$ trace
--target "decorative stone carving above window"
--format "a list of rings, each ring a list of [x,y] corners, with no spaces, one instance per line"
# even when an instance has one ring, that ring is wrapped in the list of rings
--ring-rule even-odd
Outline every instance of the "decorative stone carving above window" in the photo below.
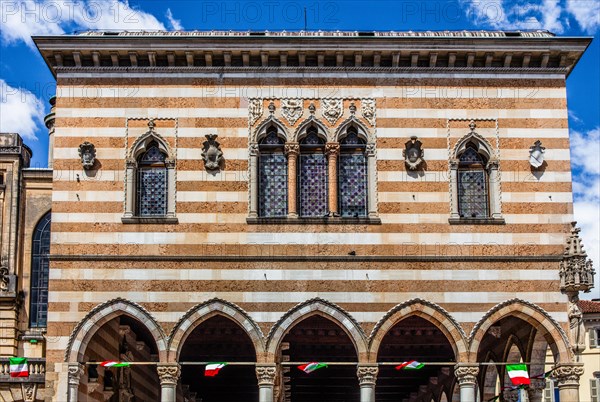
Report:
[[[249,102],[248,106],[249,114],[249,121],[251,127],[253,125],[262,117],[263,113],[263,103],[261,99],[250,99]]]
[[[224,161],[223,154],[220,148],[220,144],[217,140],[217,134],[208,134],[205,137],[208,139],[203,143],[202,158],[203,158],[206,170],[211,171],[215,171],[221,169]]]
[[[78,150],[81,161],[83,168],[87,170],[92,168],[95,163],[96,152],[94,144],[87,141],[81,143]]]
[[[423,162],[424,155],[424,151],[422,148],[422,143],[418,140],[416,136],[412,136],[410,140],[405,143],[405,150],[403,150],[403,155],[405,159],[405,163],[409,170],[417,170]]]
[[[302,116],[304,111],[303,108],[303,103],[302,99],[282,99],[281,102],[282,114],[285,119],[293,126]]]
[[[322,99],[321,103],[322,109],[322,115],[332,126],[342,117],[343,113],[343,103],[342,99],[336,98],[330,99]]]
[[[536,169],[541,167],[544,163],[544,159],[545,147],[543,147],[541,141],[537,140],[532,147],[531,146],[529,151],[530,155],[529,160],[531,166]]]
[[[375,126],[376,117],[375,100],[373,99],[362,99],[361,102],[361,108],[363,117],[372,125],[370,126]]]

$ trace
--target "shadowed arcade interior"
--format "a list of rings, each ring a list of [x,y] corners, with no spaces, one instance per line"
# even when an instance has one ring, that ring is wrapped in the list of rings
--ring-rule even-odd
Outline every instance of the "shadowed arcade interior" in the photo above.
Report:
[[[281,361],[302,362],[358,362],[355,346],[351,339],[342,328],[333,322],[321,316],[313,316],[303,320],[293,327],[282,340]],[[358,402],[360,398],[356,364],[350,365],[334,365],[306,374],[295,366],[290,367],[289,372],[283,374],[284,389],[277,402],[313,402],[317,401],[338,402]],[[285,391],[285,385],[289,385],[289,391]]]
[[[86,371],[80,382],[79,390],[80,400],[91,401],[103,401],[115,402],[125,400],[160,400],[160,385],[155,365],[133,365],[129,367],[114,368],[86,365]],[[84,356],[84,362],[98,362],[110,360],[132,362],[158,362],[158,349],[153,337],[147,327],[136,319],[126,315],[121,315],[107,322],[93,335],[88,344]]]
[[[238,324],[228,318],[218,315],[205,321],[196,327],[185,340],[179,357],[179,362],[256,362],[256,354],[254,346],[250,338]],[[195,396],[195,400],[205,402],[223,402],[258,401],[258,388],[254,365],[227,365],[214,377],[204,377],[205,365],[199,365],[181,364],[182,370],[179,393],[184,397]]]
[[[454,362],[455,358],[452,346],[444,334],[432,323],[420,317],[412,316],[400,321],[389,330],[382,340],[378,353],[378,362],[400,362],[414,360],[422,363],[433,362]],[[386,365],[380,366],[376,389],[376,401],[381,402],[394,402],[406,400],[436,400],[447,395],[452,395],[452,385],[454,381],[453,364],[445,366],[431,366],[426,364],[423,368],[416,370],[396,370],[394,366]]]

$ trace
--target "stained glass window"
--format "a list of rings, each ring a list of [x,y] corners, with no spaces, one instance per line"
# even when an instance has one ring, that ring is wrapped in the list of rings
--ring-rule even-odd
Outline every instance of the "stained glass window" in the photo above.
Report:
[[[32,252],[31,275],[30,314],[30,327],[35,328],[43,328],[47,326],[48,296],[49,266],[50,235],[51,233],[51,213],[49,212],[40,220],[35,229],[33,236]]]
[[[167,200],[168,196],[167,189],[167,171],[165,163],[166,155],[160,151],[157,144],[153,142],[149,145],[147,151],[138,158],[137,197],[138,215],[143,217],[160,216],[165,216],[167,212]]]
[[[299,161],[300,167],[298,173],[298,212],[301,217],[321,217],[325,216],[329,213],[328,206],[328,172],[327,159],[324,153],[324,141],[317,134],[315,128],[310,128],[308,134],[300,143],[300,152]]]
[[[367,160],[365,154],[366,146],[363,140],[359,138],[355,130],[349,129],[348,135],[340,141],[340,153],[338,167],[339,182],[338,187],[339,210],[342,217],[363,217],[367,215]]]
[[[487,218],[489,215],[488,198],[488,182],[487,173],[485,170],[485,161],[481,155],[477,152],[474,144],[468,144],[466,150],[461,154],[459,159],[458,182],[458,199],[459,213],[462,218]]]
[[[259,144],[259,162],[258,166],[259,194],[258,198],[259,204],[259,216],[264,217],[281,217],[287,215],[287,160],[283,152],[284,140],[277,136],[276,131],[271,131],[267,135]]]

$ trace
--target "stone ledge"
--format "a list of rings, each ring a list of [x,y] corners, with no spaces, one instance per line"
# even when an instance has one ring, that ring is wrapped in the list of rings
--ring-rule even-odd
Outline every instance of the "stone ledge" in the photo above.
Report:
[[[502,218],[483,218],[479,219],[467,218],[449,218],[448,220],[449,224],[454,225],[503,225],[507,222]]]
[[[267,225],[271,224],[276,225],[307,225],[311,224],[332,225],[354,225],[358,224],[369,225],[381,225],[381,218],[360,217],[356,218],[352,217],[324,217],[294,218],[285,217],[267,218],[255,218],[249,217],[245,219],[247,223],[253,225]]]
[[[178,218],[174,217],[129,217],[131,218],[122,217],[121,220],[123,224],[178,224]]]

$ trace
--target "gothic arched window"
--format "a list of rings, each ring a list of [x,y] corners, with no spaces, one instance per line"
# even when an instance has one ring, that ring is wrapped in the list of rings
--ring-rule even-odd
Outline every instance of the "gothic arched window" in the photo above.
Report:
[[[137,216],[144,217],[161,217],[167,215],[168,190],[168,185],[167,168],[165,162],[166,156],[159,148],[157,142],[151,142],[148,146],[146,151],[138,157],[137,182],[137,195],[136,199],[137,211]]]
[[[487,161],[484,156],[477,152],[477,146],[472,143],[468,143],[465,148],[464,152],[459,156],[458,175],[458,207],[460,218],[485,218],[489,217],[488,174],[486,170]]]
[[[366,145],[365,141],[359,137],[356,128],[349,126],[346,136],[340,140],[340,151],[338,169],[338,192],[339,212],[342,217],[364,217],[368,215],[367,194],[367,168]]]
[[[325,141],[317,134],[317,127],[308,127],[306,136],[300,142],[300,148],[298,178],[298,213],[300,217],[323,217],[329,214],[328,203],[328,171],[327,158],[325,154]]]
[[[267,135],[259,141],[258,176],[259,187],[258,194],[258,211],[260,217],[285,217],[287,214],[287,186],[288,180],[287,161],[284,151],[285,140],[278,136],[276,128],[272,127],[267,131]]]
[[[37,224],[34,230],[31,257],[31,271],[30,304],[29,314],[31,328],[45,328],[47,324],[48,298],[49,264],[50,241],[51,229],[51,214],[49,211]]]

